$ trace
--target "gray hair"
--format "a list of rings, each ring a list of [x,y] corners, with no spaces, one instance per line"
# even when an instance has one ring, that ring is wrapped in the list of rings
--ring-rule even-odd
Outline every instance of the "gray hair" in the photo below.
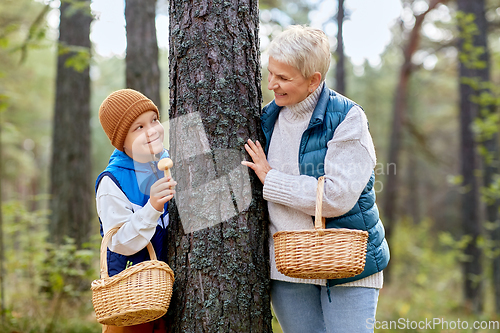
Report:
[[[269,46],[268,51],[269,56],[280,62],[287,64],[296,68],[300,71],[305,78],[308,78],[316,72],[321,73],[321,81],[324,81],[330,65],[330,45],[326,34],[321,30],[310,27],[298,25],[292,25],[286,29],[276,37],[272,41]]]

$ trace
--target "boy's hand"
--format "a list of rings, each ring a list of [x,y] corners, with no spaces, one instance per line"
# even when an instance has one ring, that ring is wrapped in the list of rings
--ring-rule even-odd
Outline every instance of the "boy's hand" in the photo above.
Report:
[[[172,199],[175,192],[174,188],[177,183],[170,177],[163,177],[157,181],[151,186],[150,195],[150,202],[153,207],[158,211],[163,211],[165,203]]]

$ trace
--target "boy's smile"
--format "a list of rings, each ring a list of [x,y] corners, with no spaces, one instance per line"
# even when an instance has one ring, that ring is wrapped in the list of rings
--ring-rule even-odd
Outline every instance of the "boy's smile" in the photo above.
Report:
[[[130,157],[136,161],[143,163],[153,160],[153,155],[163,152],[163,147],[164,129],[159,120],[155,111],[148,111],[141,114],[131,125],[124,143],[124,152]]]

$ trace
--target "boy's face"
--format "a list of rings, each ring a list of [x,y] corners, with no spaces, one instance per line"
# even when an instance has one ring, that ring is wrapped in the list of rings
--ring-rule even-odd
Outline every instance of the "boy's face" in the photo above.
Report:
[[[135,161],[143,163],[153,160],[153,155],[162,152],[163,148],[164,129],[157,116],[156,112],[152,111],[148,111],[141,114],[132,124],[129,130],[124,143],[124,152]]]

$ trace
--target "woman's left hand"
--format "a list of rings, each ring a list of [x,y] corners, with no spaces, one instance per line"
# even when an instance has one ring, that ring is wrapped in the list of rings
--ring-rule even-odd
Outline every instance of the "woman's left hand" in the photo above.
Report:
[[[245,148],[248,153],[252,159],[253,163],[248,161],[242,161],[241,164],[251,168],[256,174],[262,183],[263,185],[267,174],[272,168],[270,167],[263,149],[259,141],[254,142],[248,138],[247,144],[245,144]]]

